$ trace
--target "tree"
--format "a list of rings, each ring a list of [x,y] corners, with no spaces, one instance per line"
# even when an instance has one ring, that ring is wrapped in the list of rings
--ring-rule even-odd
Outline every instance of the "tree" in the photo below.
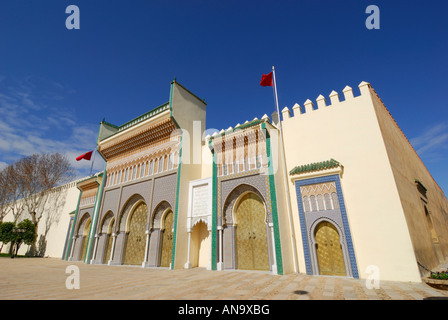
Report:
[[[15,163],[9,165],[1,171],[0,176],[0,208],[1,220],[9,211],[13,216],[13,220],[15,224],[18,221],[24,209],[24,202],[19,200],[23,197],[22,191],[21,184]]]
[[[0,225],[0,242],[2,242],[2,246],[0,249],[0,253],[4,245],[6,245],[13,240],[13,235],[12,230],[14,229],[15,225],[13,222],[5,222]]]
[[[55,187],[73,179],[74,175],[74,171],[66,157],[59,153],[34,154],[23,158],[9,165],[0,172],[0,221],[9,211],[13,216],[13,222],[16,223],[26,208],[35,227],[36,235],[39,222],[43,215],[46,202],[49,194]],[[32,243],[31,254],[36,252],[36,237]]]
[[[59,153],[45,154],[34,154],[20,160],[15,164],[16,172],[16,178],[18,182],[18,186],[25,206],[31,217],[31,221],[35,224],[37,234],[38,225],[43,215],[45,204],[52,189],[59,185],[69,181],[74,178],[74,171],[66,157]],[[36,250],[36,238],[33,243],[31,251],[33,255]]]
[[[34,224],[29,219],[25,219],[16,226],[14,222],[5,222],[0,224],[0,240],[2,243],[2,247],[6,244],[11,243],[10,251],[12,256],[17,255],[19,249],[22,244],[32,245],[35,241],[36,237],[36,228]]]
[[[8,195],[6,185],[7,181],[6,178],[6,170],[4,170],[6,169],[0,170],[0,223],[2,222],[8,211],[8,207],[7,205],[8,199]]]
[[[23,244],[31,245],[35,243],[36,237],[36,228],[35,224],[28,219],[25,219],[18,224],[16,228],[13,228],[11,240],[13,249],[12,254],[17,255],[19,248]]]

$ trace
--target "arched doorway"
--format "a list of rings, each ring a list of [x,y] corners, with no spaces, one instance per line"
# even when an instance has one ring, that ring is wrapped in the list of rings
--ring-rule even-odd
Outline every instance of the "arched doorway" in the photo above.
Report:
[[[126,243],[125,255],[124,259],[123,264],[132,265],[140,265],[143,263],[145,254],[145,241],[146,237],[145,235],[147,219],[147,206],[144,202],[140,202],[135,208],[128,219],[127,225],[128,235]]]
[[[173,233],[172,229],[173,225],[173,213],[170,208],[165,214],[162,221],[163,221],[162,225],[163,233],[162,237],[161,256],[160,267],[169,267],[171,263],[173,244]]]
[[[109,225],[107,229],[106,238],[106,245],[105,252],[104,256],[103,263],[107,264],[109,261],[111,256],[112,246],[113,241],[112,234],[115,222],[115,220],[116,219],[112,218],[109,223]]]
[[[198,221],[192,229],[191,238],[191,254],[190,261],[192,267],[206,267],[210,262],[210,241],[209,232],[207,228],[207,224],[202,221]]]
[[[81,225],[80,230],[82,230],[82,244],[80,254],[80,260],[83,261],[85,260],[87,251],[87,245],[89,237],[90,228],[91,224],[91,219],[90,217],[86,217],[82,220],[84,220]]]
[[[236,232],[237,242],[237,269],[260,270],[269,270],[269,261],[267,240],[266,213],[264,204],[257,194],[250,192],[242,196],[236,208],[236,220],[237,228]]]
[[[340,236],[335,226],[331,223],[327,221],[322,221],[317,225],[314,233],[316,244],[316,252],[319,269],[319,274],[324,275],[329,275],[346,276],[345,266],[342,249],[340,242]]]

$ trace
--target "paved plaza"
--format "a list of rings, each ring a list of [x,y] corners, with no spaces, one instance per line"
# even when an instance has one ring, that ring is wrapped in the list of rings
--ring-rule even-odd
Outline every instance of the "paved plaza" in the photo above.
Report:
[[[118,266],[90,265],[78,262],[71,262],[53,258],[0,258],[0,300],[71,300],[75,299],[88,300],[139,300],[143,299],[154,300],[312,300],[405,300],[448,299],[448,291],[437,290],[424,283],[380,282],[380,289],[367,289],[365,280],[322,276],[310,276],[302,274],[294,274],[281,276],[262,272],[240,271],[209,271],[199,268],[174,270],[145,268],[130,266]],[[66,289],[76,284],[74,277],[79,269],[79,289]]]

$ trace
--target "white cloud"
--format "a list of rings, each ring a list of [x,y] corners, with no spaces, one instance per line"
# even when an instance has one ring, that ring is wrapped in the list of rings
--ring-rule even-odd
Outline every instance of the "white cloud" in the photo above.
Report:
[[[439,160],[446,157],[444,152],[448,151],[448,123],[444,122],[433,126],[425,131],[417,137],[410,139],[410,142],[420,156],[432,160]]]
[[[73,90],[66,89],[63,85],[53,81],[46,81],[42,79],[33,77],[28,77],[22,81],[12,83],[8,78],[3,78],[0,85],[0,169],[11,162],[34,153],[46,153],[58,152],[65,154],[80,177],[90,174],[92,162],[84,160],[77,162],[76,157],[95,148],[97,135],[98,123],[77,125],[76,117],[73,112],[62,105],[61,99]],[[100,156],[96,155],[93,171],[102,171],[104,167],[104,162]]]

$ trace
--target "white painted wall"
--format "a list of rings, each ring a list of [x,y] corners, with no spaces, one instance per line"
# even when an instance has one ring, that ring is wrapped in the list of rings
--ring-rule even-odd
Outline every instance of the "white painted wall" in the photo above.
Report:
[[[367,82],[360,84],[361,95],[354,97],[350,87],[344,89],[345,100],[340,102],[337,93],[333,91],[330,96],[331,104],[327,105],[322,96],[317,97],[318,110],[313,110],[310,99],[305,103],[306,113],[300,115],[297,103],[293,108],[293,115],[288,117],[290,111],[283,109],[283,125],[287,168],[288,172],[296,166],[333,159],[339,161],[344,168],[341,178],[341,183],[360,278],[366,278],[370,275],[365,271],[370,264],[379,267],[381,280],[421,281],[404,214],[384,143],[375,113]],[[293,175],[289,181],[291,201],[297,245],[300,271],[306,273],[294,179],[301,179],[302,175]]]
[[[65,242],[70,221],[70,213],[75,212],[80,192],[76,187],[77,181],[74,181],[54,189],[50,195],[46,203],[43,215],[38,225],[38,231],[37,244],[39,249],[44,240],[46,240],[44,255],[46,257],[62,258]],[[29,249],[28,245],[22,244],[17,254],[21,255],[25,254]],[[26,210],[20,217],[18,221],[26,219],[32,220],[30,216]],[[6,222],[13,221],[13,214],[7,214],[2,221]],[[1,253],[7,253],[9,250],[9,244],[4,246]]]

